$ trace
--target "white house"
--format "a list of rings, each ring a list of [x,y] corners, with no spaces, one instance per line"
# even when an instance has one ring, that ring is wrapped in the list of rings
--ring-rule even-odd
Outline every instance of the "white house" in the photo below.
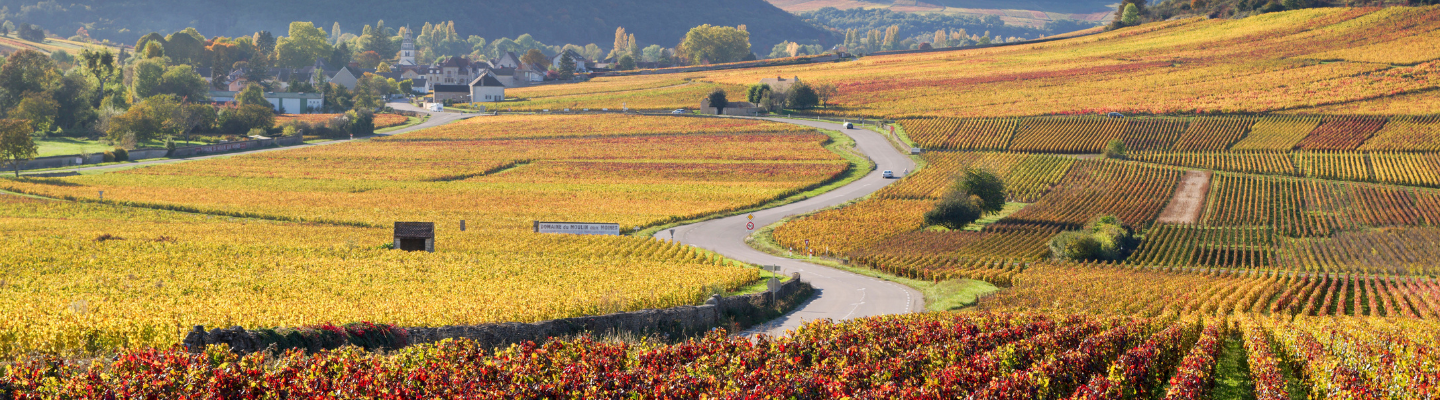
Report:
[[[323,95],[315,93],[270,92],[266,92],[263,97],[270,102],[272,109],[285,113],[293,114],[314,113],[319,113],[323,107]],[[239,92],[233,91],[210,91],[209,95],[211,102],[222,103],[232,103]]]
[[[461,57],[452,57],[441,63],[433,65],[425,69],[426,73],[424,77],[428,85],[427,89],[433,89],[435,85],[465,85],[477,78],[488,64],[473,63],[469,60]]]
[[[503,101],[505,97],[505,85],[498,80],[493,73],[487,70],[469,84],[471,102],[496,102]]]
[[[495,68],[518,68],[521,64],[518,56],[513,52],[507,52],[497,60],[492,61],[492,63]]]
[[[576,69],[574,72],[579,73],[586,73],[590,72],[587,66],[588,60],[571,50],[564,51],[552,58],[552,66],[558,68],[561,64],[562,57],[568,56],[575,61]]]

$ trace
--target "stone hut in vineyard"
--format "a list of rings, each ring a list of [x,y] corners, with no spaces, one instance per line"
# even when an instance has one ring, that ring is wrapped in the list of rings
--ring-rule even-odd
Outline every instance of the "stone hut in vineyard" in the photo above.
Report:
[[[434,223],[430,222],[395,222],[394,235],[394,248],[398,250],[409,251],[419,251],[434,252]]]

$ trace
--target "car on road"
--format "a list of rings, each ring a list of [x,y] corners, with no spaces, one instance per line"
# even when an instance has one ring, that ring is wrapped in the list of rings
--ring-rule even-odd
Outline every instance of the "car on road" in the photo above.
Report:
[[[683,109],[676,109],[671,112],[671,114],[684,114],[686,111]]]
[[[842,126],[846,129],[854,129],[854,128],[853,124],[849,122],[845,122]]]
[[[887,179],[891,179],[895,178],[893,171],[889,170],[884,170],[882,173],[882,178]]]

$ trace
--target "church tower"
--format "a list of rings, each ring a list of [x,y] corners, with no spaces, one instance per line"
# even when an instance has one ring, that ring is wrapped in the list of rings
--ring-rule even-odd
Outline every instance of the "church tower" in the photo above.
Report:
[[[412,66],[417,65],[415,61],[415,52],[412,31],[407,28],[405,32],[401,47],[401,53],[397,64],[401,66]]]

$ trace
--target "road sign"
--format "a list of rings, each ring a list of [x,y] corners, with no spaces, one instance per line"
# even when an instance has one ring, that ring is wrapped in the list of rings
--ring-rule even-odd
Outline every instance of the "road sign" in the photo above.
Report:
[[[754,215],[753,214],[751,214],[746,217],[750,220],[753,220],[754,219]]]
[[[753,230],[755,226],[753,222],[747,222],[746,226],[747,228],[747,230]]]

